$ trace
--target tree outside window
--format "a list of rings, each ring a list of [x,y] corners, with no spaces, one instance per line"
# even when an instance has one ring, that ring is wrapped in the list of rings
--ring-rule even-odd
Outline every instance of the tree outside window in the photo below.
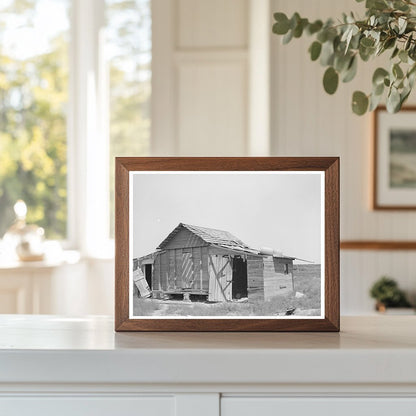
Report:
[[[13,206],[17,199],[23,199],[28,205],[28,222],[37,224],[45,228],[47,239],[65,239],[67,235],[67,219],[69,215],[67,205],[67,146],[69,138],[67,134],[71,64],[69,60],[72,0],[2,0],[0,7],[0,239],[14,219]],[[106,13],[106,48],[109,84],[109,155],[110,165],[104,175],[110,175],[109,203],[111,215],[110,225],[104,224],[113,235],[114,211],[114,156],[148,155],[150,138],[151,56],[151,0],[107,0],[102,3]]]

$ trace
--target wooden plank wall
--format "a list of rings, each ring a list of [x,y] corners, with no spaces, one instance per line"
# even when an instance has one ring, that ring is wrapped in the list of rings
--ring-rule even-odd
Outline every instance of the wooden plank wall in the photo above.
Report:
[[[208,256],[209,248],[206,246],[202,247],[201,248],[202,270],[202,288],[205,292],[209,290],[209,281],[208,260]]]
[[[177,281],[176,265],[175,258],[175,251],[173,250],[168,250],[167,253],[169,257],[168,269],[167,273],[168,273],[167,277],[168,283],[167,285],[169,291],[176,287]]]
[[[264,300],[264,291],[263,268],[263,262],[262,258],[257,257],[253,256],[248,256],[247,259],[248,288],[248,296],[250,300]]]
[[[162,290],[161,284],[161,280],[160,275],[161,277],[161,270],[160,272],[161,266],[160,255],[157,255],[154,261],[153,269],[152,284],[152,290],[155,291]]]
[[[192,284],[190,288],[196,291],[203,291],[208,293],[209,280],[208,263],[208,247],[204,246],[201,246],[188,249],[177,248],[167,250],[156,257],[153,270],[153,280],[154,290],[173,291],[180,291],[187,286],[182,280],[183,256],[185,251],[191,253],[193,272]]]
[[[281,261],[281,259],[277,259],[272,257],[263,257],[264,269],[263,273],[264,279],[264,296],[265,300],[269,300],[271,298],[275,296],[288,294],[293,291],[292,273],[285,274],[285,262]],[[289,262],[288,266],[291,264]]]
[[[175,265],[174,270],[171,271],[175,274],[175,288],[177,289],[181,289],[182,287],[182,255],[183,253],[181,248],[179,248],[172,250],[174,253]]]

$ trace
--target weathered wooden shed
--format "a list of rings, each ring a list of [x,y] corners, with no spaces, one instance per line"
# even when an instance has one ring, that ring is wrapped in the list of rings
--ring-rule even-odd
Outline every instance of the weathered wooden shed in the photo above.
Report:
[[[251,248],[227,231],[201,227],[181,223],[160,243],[155,252],[134,260],[135,267],[140,267],[152,292],[152,296],[156,298],[164,298],[190,300],[207,300],[213,302],[240,300],[246,298],[254,300],[267,300],[274,296],[287,293],[293,291],[293,257],[288,257],[281,254],[265,254],[258,250]]]

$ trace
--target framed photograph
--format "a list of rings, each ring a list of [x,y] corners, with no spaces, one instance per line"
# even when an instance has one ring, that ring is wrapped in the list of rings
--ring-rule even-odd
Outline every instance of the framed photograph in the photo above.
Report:
[[[405,107],[399,113],[393,114],[388,113],[384,107],[380,107],[374,113],[374,143],[373,208],[389,210],[411,210],[416,209],[416,107]]]
[[[116,206],[115,331],[339,331],[339,159],[334,157],[312,158],[116,158]]]

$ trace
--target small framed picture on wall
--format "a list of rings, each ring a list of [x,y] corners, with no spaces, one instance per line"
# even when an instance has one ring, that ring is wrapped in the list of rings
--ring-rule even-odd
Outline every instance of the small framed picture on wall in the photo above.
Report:
[[[374,157],[373,192],[373,208],[377,210],[416,210],[416,107],[405,107],[399,113],[393,114],[388,113],[385,107],[380,107],[374,113],[374,147],[373,151]]]

